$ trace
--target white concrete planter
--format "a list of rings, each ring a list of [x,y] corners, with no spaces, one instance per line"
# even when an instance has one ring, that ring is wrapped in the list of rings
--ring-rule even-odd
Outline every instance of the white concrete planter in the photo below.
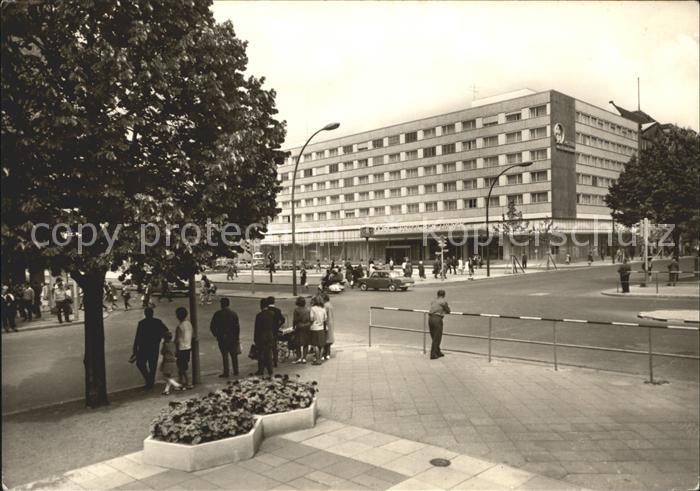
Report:
[[[215,441],[191,445],[159,441],[154,439],[150,436],[144,440],[143,462],[148,464],[191,472],[207,468],[253,458],[263,439],[263,426],[261,418],[257,418],[252,430],[246,434]]]
[[[314,427],[317,415],[317,403],[315,398],[311,405],[306,408],[279,413],[256,415],[256,417],[262,420],[263,432],[265,437]]]

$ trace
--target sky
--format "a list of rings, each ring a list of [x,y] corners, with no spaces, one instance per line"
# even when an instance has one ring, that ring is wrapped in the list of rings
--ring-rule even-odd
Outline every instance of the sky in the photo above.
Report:
[[[637,76],[641,86],[641,108],[660,122],[669,122],[698,130],[700,106],[699,55],[699,8],[697,2],[445,2],[250,2],[214,1],[213,11],[217,21],[231,20],[238,36],[248,42],[248,74],[266,78],[265,87],[275,89],[279,119],[287,122],[286,148],[301,145],[313,132],[330,122],[340,122],[340,128],[313,141],[339,137],[416,119],[468,108],[472,100],[523,88],[539,91],[553,89],[612,111],[609,100],[627,109],[637,108]]]

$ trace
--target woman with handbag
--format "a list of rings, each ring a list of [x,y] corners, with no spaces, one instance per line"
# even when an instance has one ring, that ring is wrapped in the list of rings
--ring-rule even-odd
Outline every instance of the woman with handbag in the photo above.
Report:
[[[301,296],[296,299],[296,307],[293,314],[293,326],[296,339],[296,345],[297,359],[291,363],[306,363],[307,350],[310,343],[310,334],[311,318],[309,309],[306,306],[306,301],[304,297]]]
[[[323,354],[323,350],[325,346],[325,334],[327,318],[325,310],[323,306],[323,301],[321,297],[315,296],[312,300],[312,305],[310,313],[311,321],[312,323],[310,328],[311,338],[311,343],[315,348],[315,360],[311,363],[314,365],[318,365],[322,364]]]

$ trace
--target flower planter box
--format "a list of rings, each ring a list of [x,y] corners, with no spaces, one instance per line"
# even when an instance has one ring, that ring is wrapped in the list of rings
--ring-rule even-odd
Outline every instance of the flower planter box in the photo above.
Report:
[[[257,418],[254,427],[246,434],[215,441],[191,445],[167,442],[154,439],[150,436],[144,440],[143,462],[148,464],[191,472],[207,468],[253,458],[263,439],[263,426],[261,418]]]
[[[315,398],[309,407],[285,412],[260,415],[255,416],[262,421],[263,433],[265,437],[311,428],[315,426],[317,414],[317,402]]]

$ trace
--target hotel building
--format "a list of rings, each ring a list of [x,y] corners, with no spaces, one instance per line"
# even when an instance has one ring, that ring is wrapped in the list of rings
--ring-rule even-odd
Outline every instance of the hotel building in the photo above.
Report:
[[[604,109],[553,90],[541,92],[522,91],[475,101],[466,109],[324,141],[312,142],[301,158],[296,179],[295,200],[297,257],[309,261],[347,258],[353,261],[372,259],[383,261],[408,257],[413,261],[434,259],[437,252],[436,235],[450,238],[449,254],[463,257],[476,252],[502,258],[527,252],[532,260],[547,253],[533,243],[515,247],[506,241],[493,240],[488,249],[476,240],[485,236],[486,197],[494,177],[509,165],[532,162],[529,167],[515,167],[502,175],[494,187],[489,203],[490,223],[499,224],[511,200],[534,229],[540,227],[546,218],[552,219],[556,231],[570,239],[551,251],[561,259],[568,252],[575,258],[587,255],[589,251],[605,250],[613,224],[603,198],[637,148],[637,124]],[[261,247],[282,260],[291,258],[291,189],[294,164],[300,148],[289,148],[290,155],[278,170],[282,189],[278,197],[279,214],[270,225]],[[579,244],[590,240],[590,245],[577,245],[570,240],[573,233]],[[593,233],[597,234],[597,244],[593,244]]]

